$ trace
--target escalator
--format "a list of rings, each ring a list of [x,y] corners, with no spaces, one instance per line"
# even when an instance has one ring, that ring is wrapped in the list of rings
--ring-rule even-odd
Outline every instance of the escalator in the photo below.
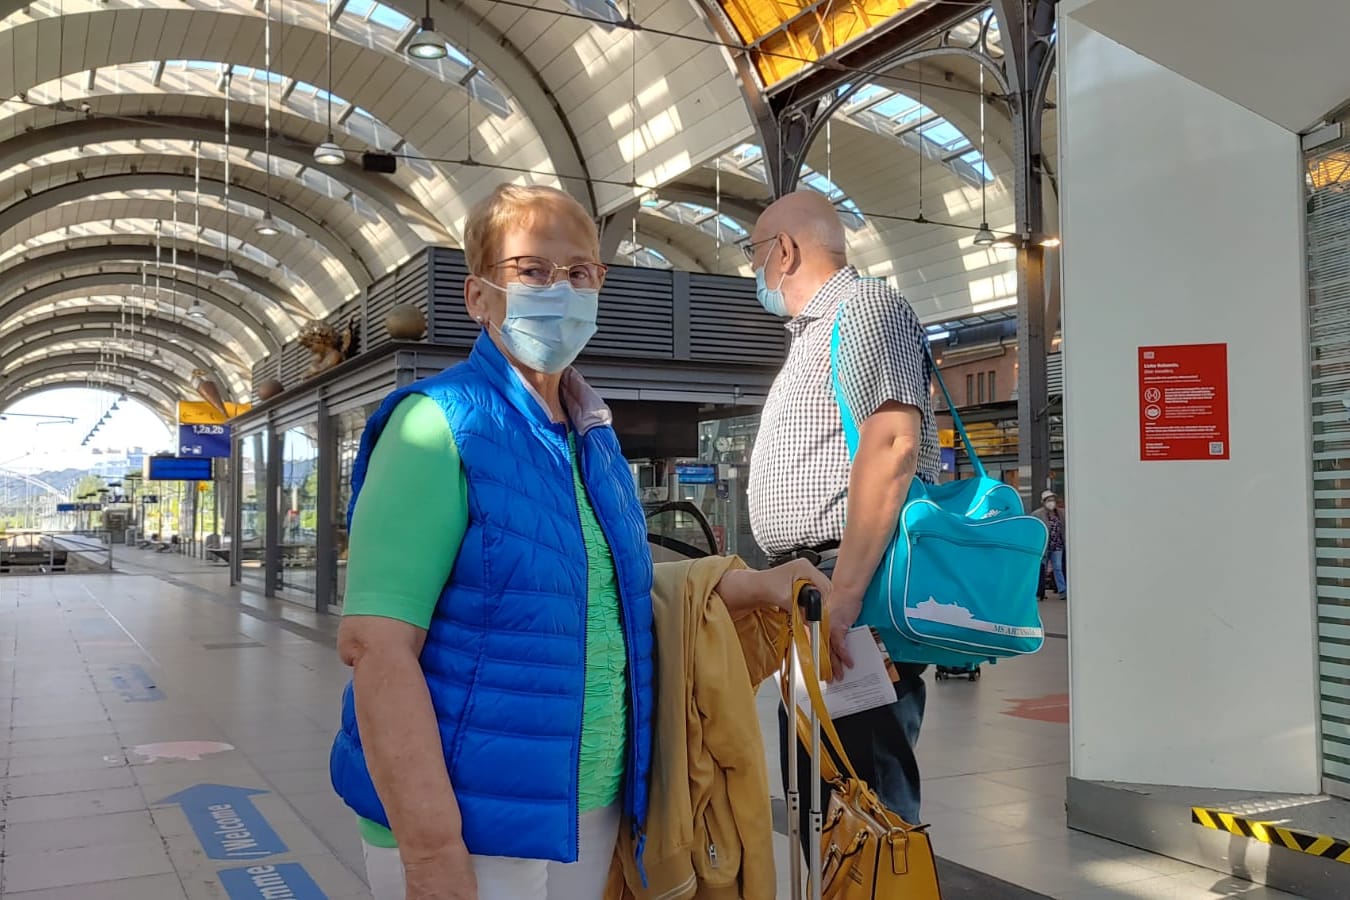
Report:
[[[707,518],[696,505],[688,501],[670,501],[645,506],[649,545],[654,563],[707,557],[718,553],[718,543],[712,527]]]

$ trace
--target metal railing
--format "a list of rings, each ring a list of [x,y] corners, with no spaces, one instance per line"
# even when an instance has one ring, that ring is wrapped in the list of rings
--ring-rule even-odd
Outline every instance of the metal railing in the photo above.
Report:
[[[24,530],[0,534],[0,575],[29,575],[102,570],[111,571],[113,567],[112,545],[109,533],[100,531],[71,531],[67,532]]]

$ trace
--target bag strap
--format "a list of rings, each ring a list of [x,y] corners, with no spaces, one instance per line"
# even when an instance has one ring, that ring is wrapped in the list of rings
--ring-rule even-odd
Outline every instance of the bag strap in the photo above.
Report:
[[[841,417],[851,461],[856,455],[859,439],[857,420],[846,398],[840,377],[841,365],[841,323],[846,308],[842,302],[833,324],[830,349],[832,382],[836,401],[841,411]],[[948,411],[974,469],[979,477],[986,478],[986,470],[973,444],[932,354],[931,347],[925,338],[922,342],[929,373],[935,378],[946,402]]]

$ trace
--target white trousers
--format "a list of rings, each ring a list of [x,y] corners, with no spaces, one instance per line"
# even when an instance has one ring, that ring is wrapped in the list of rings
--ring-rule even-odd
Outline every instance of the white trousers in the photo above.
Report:
[[[621,817],[620,805],[616,804],[609,807],[584,813],[579,820],[579,859],[571,864],[514,858],[471,856],[478,887],[478,900],[602,900],[611,865]],[[405,900],[404,871],[397,848],[376,848],[367,843],[364,847],[365,865],[374,900]]]

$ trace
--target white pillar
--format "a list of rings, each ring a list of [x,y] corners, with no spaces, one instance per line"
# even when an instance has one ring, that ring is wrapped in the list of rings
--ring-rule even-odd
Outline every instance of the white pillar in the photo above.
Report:
[[[1059,29],[1063,292],[1069,517],[1072,775],[1079,779],[1295,792],[1320,790],[1312,552],[1301,153],[1298,136],[1087,28],[1065,11]],[[1228,344],[1231,461],[1141,462],[1137,354],[1141,345]]]

